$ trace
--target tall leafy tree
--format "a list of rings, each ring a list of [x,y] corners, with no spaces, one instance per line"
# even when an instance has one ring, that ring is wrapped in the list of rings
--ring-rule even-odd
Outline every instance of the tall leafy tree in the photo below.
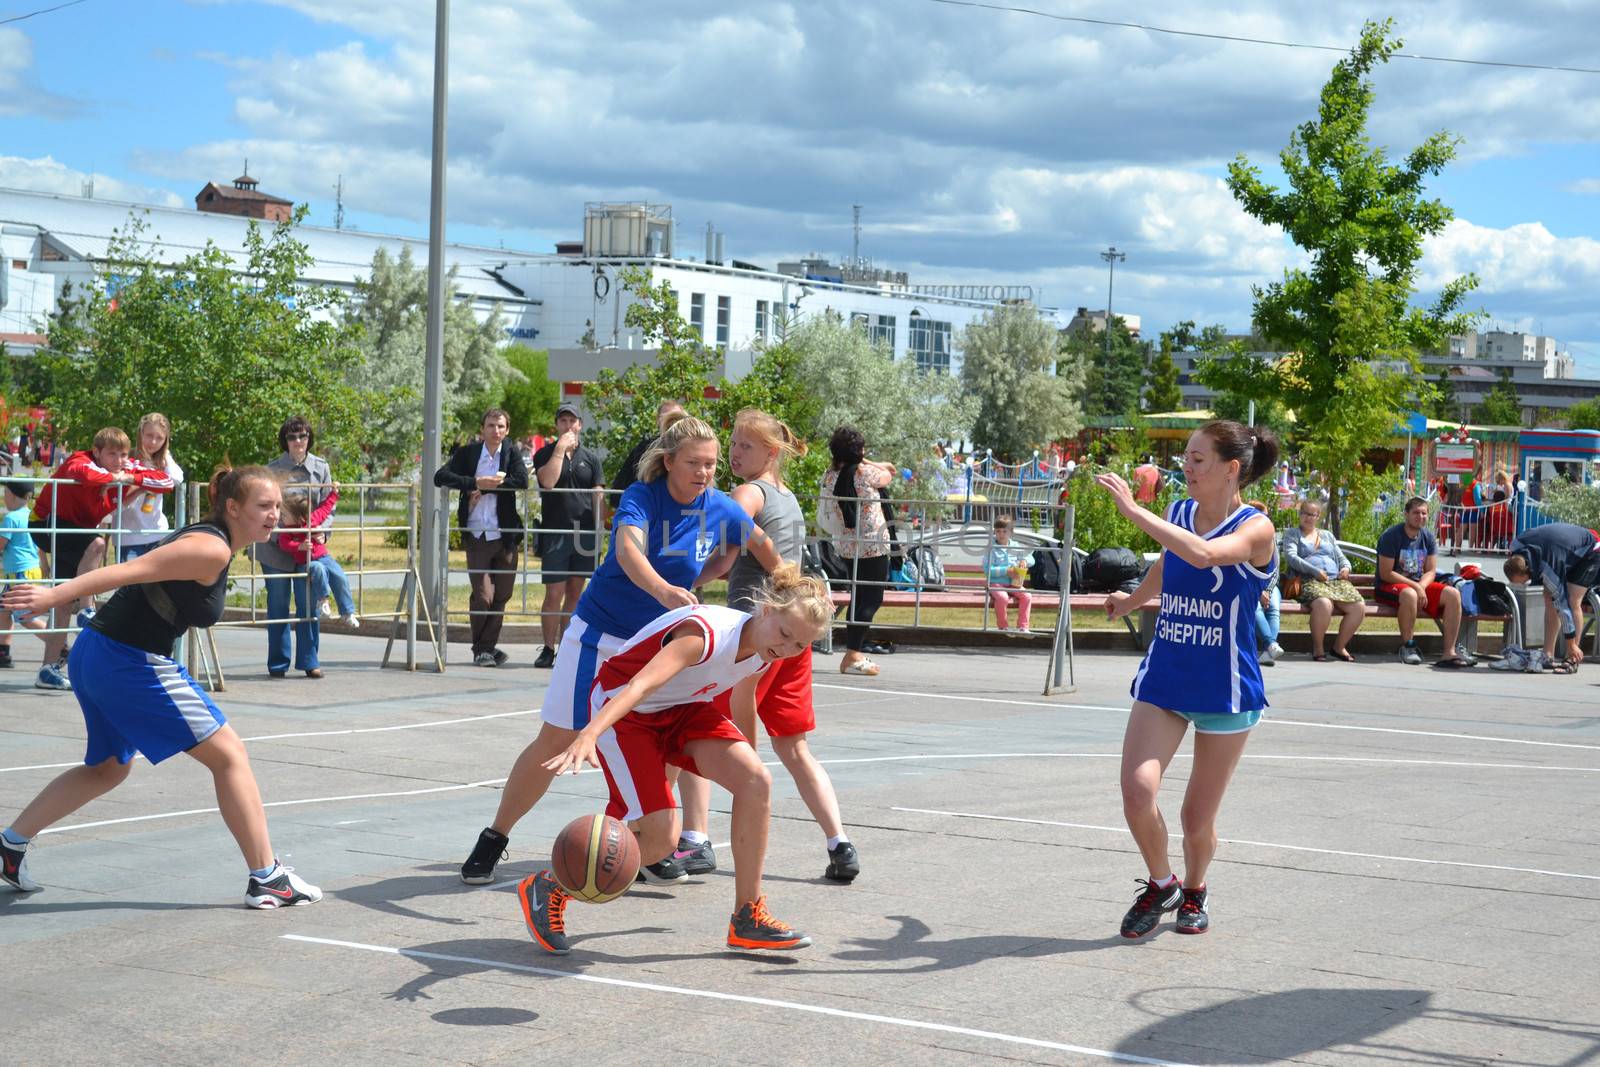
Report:
[[[370,276],[357,284],[357,297],[346,321],[359,328],[364,361],[349,383],[360,392],[366,464],[370,472],[381,473],[409,464],[421,449],[427,325],[427,271],[415,263],[408,246],[396,258],[380,247],[373,258]],[[442,399],[446,431],[470,432],[476,429],[484,402],[498,398],[504,384],[522,377],[507,361],[501,347],[504,335],[504,319],[498,308],[482,323],[468,302],[458,296],[453,268],[446,281],[443,365],[444,393]],[[423,459],[425,468],[438,461]]]
[[[1063,350],[1067,358],[1066,367],[1083,367],[1081,404],[1084,415],[1092,417],[1117,417],[1137,411],[1144,377],[1147,349],[1132,337],[1122,317],[1114,317],[1108,346],[1105,332],[1082,329],[1069,333]]]
[[[1423,196],[1424,180],[1440,172],[1454,156],[1458,140],[1446,131],[1433,134],[1398,162],[1368,141],[1367,124],[1374,97],[1370,73],[1402,47],[1389,21],[1366,23],[1352,54],[1337,63],[1322,90],[1317,116],[1296,128],[1278,159],[1289,188],[1278,189],[1265,182],[1259,168],[1240,155],[1229,167],[1228,187],[1247,214],[1281,228],[1308,255],[1310,267],[1287,270],[1282,280],[1254,289],[1253,324],[1259,335],[1289,354],[1268,367],[1239,353],[1206,362],[1198,376],[1211,387],[1258,399],[1277,398],[1297,414],[1302,444],[1315,443],[1330,488],[1341,489],[1360,473],[1362,452],[1388,434],[1419,395],[1418,352],[1437,350],[1449,334],[1467,332],[1475,317],[1459,310],[1477,280],[1471,275],[1451,280],[1427,308],[1412,305],[1425,239],[1440,232],[1454,215],[1442,202]],[[1357,371],[1375,361],[1389,369],[1366,372]]]
[[[1562,413],[1568,429],[1583,429],[1600,430],[1600,401],[1588,400],[1573,404]]]
[[[519,344],[507,346],[503,353],[506,360],[522,377],[505,383],[497,405],[505,409],[510,418],[510,429],[513,438],[521,438],[530,433],[552,429],[559,400],[559,384],[548,377],[548,352]],[[489,408],[491,398],[486,397],[481,407]]]
[[[291,220],[266,229],[251,223],[241,249],[225,250],[212,243],[174,263],[161,260],[138,215],[114,233],[93,284],[68,292],[48,326],[48,350],[35,358],[48,373],[51,415],[67,443],[83,448],[101,426],[120,426],[132,432],[143,413],[160,410],[172,421],[174,450],[198,481],[224,460],[237,464],[269,460],[280,451],[276,432],[286,416],[305,414],[318,429],[318,449],[348,476],[356,471],[361,429],[356,393],[350,384],[363,364],[357,328],[339,315],[343,302],[337,292],[300,283],[312,261],[306,246],[291,235],[306,211],[302,205]]]
[[[1472,421],[1479,424],[1494,426],[1520,426],[1522,422],[1522,404],[1511,379],[1509,371],[1502,370],[1500,378],[1480,403],[1473,407]]]
[[[1158,350],[1151,360],[1146,376],[1144,387],[1143,411],[1150,414],[1176,411],[1182,406],[1182,397],[1179,368],[1173,358],[1174,340],[1172,331],[1161,333]]]
[[[1056,373],[1059,340],[1056,329],[1041,318],[1032,303],[1001,305],[963,330],[961,382],[967,396],[977,404],[972,433],[974,442],[1009,460],[1019,460],[1059,439],[1076,433],[1081,425],[1081,410],[1074,394],[1075,376]]]

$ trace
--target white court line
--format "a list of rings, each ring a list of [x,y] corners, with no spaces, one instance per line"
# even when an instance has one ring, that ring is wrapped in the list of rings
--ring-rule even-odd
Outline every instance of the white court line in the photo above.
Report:
[[[1218,842],[1319,854],[1519,873],[1526,873],[1573,879],[1600,881],[1599,875],[1510,866],[1358,852],[1228,838],[1219,838]],[[1093,830],[1124,834],[1131,833],[1127,828],[975,813],[903,807],[891,807],[892,811],[1036,825]],[[1170,836],[1181,839],[1182,833],[1171,831]]]
[[[1116,1061],[1172,1067],[1188,1067],[1180,1063],[1076,1045],[971,1028],[847,1010],[797,1002],[621,979],[493,960],[291,934],[281,935],[285,940],[426,960],[458,963],[561,979],[711,1000],[731,1002],[919,1030],[958,1035],[989,1041],[1067,1052]]]
[[[1600,745],[1579,744],[1433,731],[1341,724],[1307,722],[1275,718],[1269,714],[1261,719],[1262,724],[1387,733],[1501,743],[1600,751]],[[1118,712],[1127,713],[1128,706],[1113,706],[1070,704],[1039,700],[1023,700],[928,692],[884,689],[876,686],[844,686],[813,682],[813,689],[831,689],[862,693],[879,693],[935,699],[1051,709]]]
[[[301,732],[254,736],[241,738],[244,742],[253,742],[327,736],[337,736],[407,730],[536,714],[536,710],[527,710],[429,721],[389,726]],[[10,767],[0,767],[0,773],[47,769],[60,769],[81,765],[81,761]],[[136,753],[136,758],[144,759],[142,755]]]

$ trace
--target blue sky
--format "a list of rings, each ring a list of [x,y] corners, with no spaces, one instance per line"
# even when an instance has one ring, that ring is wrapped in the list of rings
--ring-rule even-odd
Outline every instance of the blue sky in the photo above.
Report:
[[[1095,251],[1113,243],[1130,254],[1117,273],[1118,309],[1142,314],[1147,331],[1184,319],[1247,326],[1251,285],[1273,280],[1297,255],[1282,237],[1241,214],[1217,179],[1236,152],[1270,167],[1294,124],[1310,116],[1333,54],[1205,41],[934,5],[925,0],[687,1],[647,7],[622,0],[456,0],[453,10],[450,238],[539,252],[578,232],[585,200],[643,198],[671,203],[687,241],[714,219],[736,256],[764,264],[805,252],[848,253],[851,203],[864,203],[863,252],[922,281],[1008,281],[1036,285],[1051,304],[1103,306],[1105,270]],[[206,181],[232,179],[247,156],[264,189],[310,204],[313,222],[332,223],[334,180],[345,174],[348,221],[362,229],[421,234],[426,220],[432,0],[88,0],[78,6],[0,28],[0,185],[74,192],[92,170],[100,197],[187,202]],[[1499,325],[1550,332],[1575,354],[1582,374],[1600,377],[1600,110],[1592,106],[1600,76],[1397,61],[1378,72],[1373,137],[1401,152],[1440,127],[1464,137],[1460,160],[1430,186],[1459,216],[1428,248],[1424,287],[1471,269],[1484,283],[1473,299]],[[1410,51],[1588,67],[1600,13],[1556,0],[1514,5],[1444,0],[1390,6]],[[1339,45],[1355,40],[1361,17],[1336,5],[1150,1],[1135,17],[1152,24]],[[1030,6],[1095,17],[1135,18],[1108,0],[1059,0]],[[0,17],[46,3],[5,0]]]

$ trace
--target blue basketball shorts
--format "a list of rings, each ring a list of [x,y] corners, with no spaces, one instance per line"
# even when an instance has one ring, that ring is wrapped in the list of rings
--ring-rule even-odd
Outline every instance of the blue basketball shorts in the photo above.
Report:
[[[1170,709],[1164,709],[1192,724],[1196,733],[1213,734],[1230,734],[1246,732],[1259,723],[1264,709],[1257,709],[1235,713],[1194,713]]]
[[[85,721],[87,741],[84,763],[93,766],[113,757],[124,765],[141,752],[152,765],[199,745],[227,722],[223,714],[183,667],[170,658],[141,650],[113,639],[91,628],[82,631],[69,656],[69,675]]]

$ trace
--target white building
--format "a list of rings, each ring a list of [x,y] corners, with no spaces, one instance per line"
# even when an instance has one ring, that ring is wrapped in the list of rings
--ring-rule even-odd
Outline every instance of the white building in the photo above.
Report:
[[[86,286],[105,263],[113,233],[127,230],[131,217],[144,222],[144,236],[158,261],[175,263],[212,242],[242,264],[244,239],[250,219],[189,209],[0,189],[0,339],[11,352],[28,352],[42,344],[45,327],[66,285]],[[447,265],[457,269],[456,288],[486,318],[497,305],[505,316],[508,338],[532,341],[538,337],[539,301],[499,270],[514,252],[460,244],[446,246]],[[314,262],[303,281],[353,292],[357,281],[369,277],[374,254],[382,247],[395,257],[409,247],[419,268],[427,265],[428,243],[424,240],[300,225],[294,231],[295,238],[307,245]]]
[[[774,339],[783,325],[830,311],[858,324],[894,354],[932,372],[958,372],[962,329],[1006,302],[1000,290],[982,287],[849,284],[787,275],[738,261],[709,262],[677,257],[670,208],[639,204],[592,204],[587,208],[583,241],[560,246],[562,253],[526,252],[458,244],[446,245],[448,264],[457,269],[457,288],[484,317],[497,305],[506,316],[508,337],[549,349],[551,375],[569,383],[574,394],[603,367],[621,368],[652,358],[639,331],[625,326],[626,309],[636,299],[621,286],[620,273],[631,266],[644,269],[656,286],[664,282],[677,294],[681,313],[724,358],[726,376],[737,380],[748,369],[757,344]],[[190,210],[0,189],[0,337],[15,352],[37,347],[65,283],[85,284],[105,261],[108,241],[135,213],[144,219],[158,259],[173,263],[211,242],[240,259],[248,219]],[[302,225],[293,231],[315,260],[304,281],[349,290],[369,274],[373,255],[382,247],[395,256],[409,247],[419,268],[427,264],[427,241]],[[707,243],[708,257],[725,245],[720,237]],[[1040,309],[1059,328],[1054,310]]]

